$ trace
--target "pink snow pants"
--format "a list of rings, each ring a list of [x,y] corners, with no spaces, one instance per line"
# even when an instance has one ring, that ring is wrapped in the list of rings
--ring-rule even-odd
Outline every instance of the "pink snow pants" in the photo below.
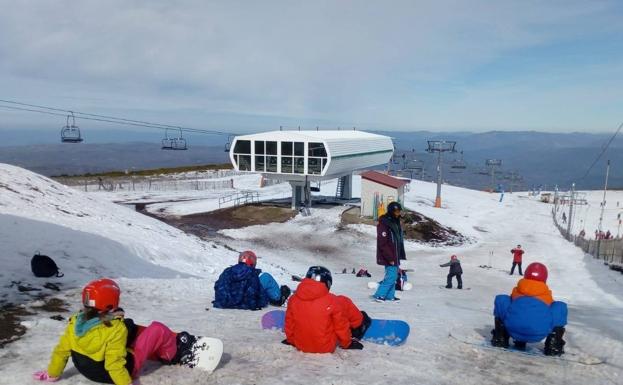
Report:
[[[132,378],[137,378],[143,365],[147,359],[158,360],[171,361],[174,357],[176,353],[176,333],[171,330],[165,325],[159,322],[155,321],[140,332],[135,340],[132,347],[134,352],[134,366],[132,374]]]

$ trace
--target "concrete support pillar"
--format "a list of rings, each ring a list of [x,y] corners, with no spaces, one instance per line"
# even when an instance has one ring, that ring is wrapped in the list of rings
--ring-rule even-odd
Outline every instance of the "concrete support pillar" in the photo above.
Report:
[[[339,198],[351,200],[349,199],[352,199],[352,182],[353,178],[351,173],[348,175],[342,177],[343,183],[341,194]]]

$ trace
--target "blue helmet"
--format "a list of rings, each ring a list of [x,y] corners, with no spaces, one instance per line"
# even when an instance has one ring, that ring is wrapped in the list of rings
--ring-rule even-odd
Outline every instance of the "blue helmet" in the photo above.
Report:
[[[329,290],[332,284],[332,276],[330,271],[326,268],[322,266],[311,266],[308,270],[306,274],[306,278],[310,278],[316,281],[322,282],[326,285]]]

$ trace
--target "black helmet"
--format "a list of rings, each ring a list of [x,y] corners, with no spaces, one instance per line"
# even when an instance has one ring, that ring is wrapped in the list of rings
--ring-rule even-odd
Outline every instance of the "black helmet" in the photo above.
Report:
[[[389,203],[387,207],[387,211],[388,213],[392,213],[397,210],[398,210],[402,211],[402,207],[400,203],[395,201],[390,203]]]
[[[306,278],[310,278],[317,281],[325,283],[329,291],[332,284],[332,276],[330,271],[326,268],[322,266],[311,266],[308,270],[306,274]]]

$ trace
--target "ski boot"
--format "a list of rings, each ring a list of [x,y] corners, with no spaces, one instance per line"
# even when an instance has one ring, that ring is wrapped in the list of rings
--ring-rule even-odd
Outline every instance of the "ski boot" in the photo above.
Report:
[[[354,329],[352,329],[352,337],[358,340],[360,340],[365,334],[365,333],[371,324],[372,320],[371,319],[365,311],[361,311],[361,313],[363,317],[362,324],[358,327]]]
[[[194,351],[193,347],[198,338],[184,331],[177,334],[176,339],[176,354],[170,364],[174,364],[188,366],[192,367],[194,359]]]
[[[279,300],[275,301],[270,301],[272,305],[281,307],[287,300],[291,294],[291,289],[286,285],[282,285],[280,288],[280,293],[281,295]]]
[[[497,347],[509,348],[509,336],[503,323],[502,320],[496,317],[495,320],[495,328],[491,332],[492,336],[491,342],[492,346]]]
[[[545,343],[544,354],[550,356],[559,356],[564,354],[564,345],[567,343],[563,340],[563,336],[565,331],[565,327],[554,327],[553,331],[547,336]]]

